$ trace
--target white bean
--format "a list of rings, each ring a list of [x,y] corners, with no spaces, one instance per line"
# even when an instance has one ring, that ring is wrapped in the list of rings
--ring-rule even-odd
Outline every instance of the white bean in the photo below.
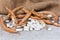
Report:
[[[20,29],[16,29],[16,31],[23,31],[23,29],[21,27]]]
[[[29,27],[25,26],[24,27],[24,31],[29,31]]]

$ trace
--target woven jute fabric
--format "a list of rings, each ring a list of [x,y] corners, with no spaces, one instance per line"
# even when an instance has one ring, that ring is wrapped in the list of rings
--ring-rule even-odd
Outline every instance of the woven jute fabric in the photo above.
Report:
[[[32,4],[32,3],[37,4],[35,3],[44,3],[48,4],[47,2],[53,1],[51,2],[54,3],[54,2],[58,5],[54,5],[54,4],[50,6],[48,6],[44,8],[43,8],[39,11],[50,11],[55,12],[59,17],[60,15],[60,0],[4,0],[0,0],[0,14],[7,14],[7,10],[4,8],[7,7],[12,10],[13,9],[19,6],[26,6],[24,5],[28,6]],[[30,3],[26,4],[26,2],[29,2],[30,1]],[[45,4],[41,4],[43,5]],[[49,5],[50,5],[51,4],[49,4]],[[41,5],[41,7],[42,7],[42,6]]]

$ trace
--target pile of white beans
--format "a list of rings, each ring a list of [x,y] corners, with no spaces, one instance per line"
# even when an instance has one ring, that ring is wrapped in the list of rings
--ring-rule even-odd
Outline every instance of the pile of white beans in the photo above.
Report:
[[[46,24],[41,20],[40,21],[33,19],[29,18],[27,24],[23,25],[23,28],[17,28],[16,31],[29,31],[36,30],[40,30],[44,28],[45,26],[46,28]],[[7,26],[8,27],[13,28],[11,27],[15,26],[14,19],[12,17],[12,21],[8,22],[10,21],[8,20],[5,21]],[[21,26],[16,26],[19,27]]]

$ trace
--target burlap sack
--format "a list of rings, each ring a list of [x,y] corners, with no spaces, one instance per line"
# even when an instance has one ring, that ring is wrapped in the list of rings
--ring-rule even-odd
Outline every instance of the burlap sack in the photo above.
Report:
[[[57,15],[60,16],[60,0],[29,0],[31,3],[35,3],[36,4],[36,3],[43,3],[46,2],[46,4],[45,5],[47,6],[48,3],[47,2],[49,2],[52,1],[53,4],[54,2],[57,3],[57,5],[52,4],[52,6],[49,6],[44,8],[43,6],[44,6],[44,4],[42,4],[43,6],[42,5],[40,9],[43,9],[39,11],[46,11],[47,10],[47,11],[52,11],[52,12],[55,12]],[[19,0],[19,1],[17,1],[17,5],[16,6],[19,6],[19,5],[25,5],[26,2],[26,0]],[[27,6],[28,6],[28,5]],[[25,6],[24,7],[25,7]],[[42,8],[43,7],[43,8]]]
[[[14,0],[0,0],[0,14],[7,14],[7,10],[4,8],[7,7],[10,9],[13,9],[15,7],[14,4]]]
[[[0,13],[2,13],[2,14],[7,14],[7,12],[6,9],[4,8],[6,5],[8,8],[12,9],[19,6],[24,6],[25,7],[25,5],[26,5],[26,8],[27,6],[30,7],[32,5],[32,3],[34,3],[33,5],[35,5],[36,3],[45,3],[45,4],[39,4],[43,6],[39,6],[40,7],[40,11],[43,11],[43,10],[46,11],[47,10],[47,11],[52,11],[52,12],[55,12],[57,15],[60,16],[60,0],[0,0]],[[52,1],[52,4],[49,4],[50,6],[47,6],[48,4],[47,2]],[[30,1],[30,3],[28,3],[28,5],[26,5],[26,3],[27,1]],[[53,4],[54,2],[58,4],[56,5]],[[44,7],[44,5],[46,6]],[[34,8],[34,6],[32,8]],[[52,5],[52,6],[51,5]]]

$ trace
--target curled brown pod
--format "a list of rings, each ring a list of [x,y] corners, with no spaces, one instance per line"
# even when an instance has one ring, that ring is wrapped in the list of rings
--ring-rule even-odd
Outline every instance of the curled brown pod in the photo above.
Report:
[[[0,24],[5,31],[12,33],[16,33],[16,31],[17,33],[16,28],[12,28],[12,29],[7,27],[5,23],[4,24],[4,20],[3,17],[0,17]]]
[[[14,18],[14,21],[17,25],[18,23],[18,21],[15,15],[10,9],[6,7],[6,10],[10,12],[9,13],[12,15],[10,16]]]
[[[60,27],[60,24],[56,23],[55,23],[52,25],[59,27]]]
[[[60,27],[60,24],[58,23],[53,22],[49,20],[43,20],[46,24],[55,25],[53,26]]]
[[[17,7],[12,10],[11,11],[15,14],[16,11],[23,8],[21,7],[23,6],[18,6],[20,7]],[[10,19],[11,18],[11,14],[9,13],[8,12],[7,19]],[[7,9],[7,8],[6,7],[6,9]]]
[[[31,10],[30,12],[27,10],[23,8],[22,10],[26,13],[25,17],[23,18],[19,24],[20,25],[25,21],[31,16]]]
[[[53,23],[49,20],[47,20],[43,19],[43,21],[47,24],[48,24],[52,25]]]
[[[32,14],[42,19],[45,18],[47,18],[41,14],[40,15],[37,11],[36,13],[33,9]]]
[[[55,21],[59,21],[59,17],[53,12],[47,11],[42,11],[37,13],[43,14],[49,16],[47,15],[52,15],[52,16]]]
[[[30,16],[30,18],[40,20],[40,18],[36,16]]]
[[[21,18],[25,17],[25,15],[16,15],[17,18]]]

